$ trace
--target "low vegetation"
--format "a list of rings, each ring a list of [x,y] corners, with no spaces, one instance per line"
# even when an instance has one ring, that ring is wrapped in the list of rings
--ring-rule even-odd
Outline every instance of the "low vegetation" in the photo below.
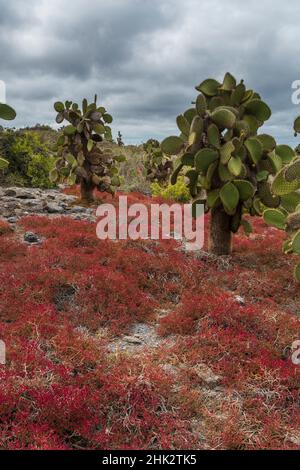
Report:
[[[6,343],[6,365],[0,368],[0,449],[120,449],[300,449],[299,365],[292,361],[293,343],[299,339],[300,268],[294,262],[300,254],[300,159],[291,147],[276,143],[273,137],[257,132],[272,112],[258,94],[227,73],[222,83],[212,79],[205,80],[197,88],[199,94],[193,106],[176,119],[181,135],[165,138],[161,144],[153,139],[140,146],[125,146],[120,131],[115,144],[109,125],[113,119],[102,106],[82,100],[82,109],[71,101],[55,103],[57,124],[68,124],[57,131],[42,126],[16,131],[2,128],[0,135],[2,183],[55,188],[58,182],[69,185],[63,192],[79,197],[91,210],[104,201],[118,206],[118,195],[127,194],[128,204],[143,203],[148,209],[153,202],[193,202],[194,210],[200,202],[205,205],[205,247],[197,252],[187,251],[184,244],[175,240],[98,240],[94,223],[62,215],[28,216],[0,221],[0,337]],[[16,113],[10,108],[0,104],[0,118],[13,119]],[[300,132],[299,117],[295,122],[295,132]]]

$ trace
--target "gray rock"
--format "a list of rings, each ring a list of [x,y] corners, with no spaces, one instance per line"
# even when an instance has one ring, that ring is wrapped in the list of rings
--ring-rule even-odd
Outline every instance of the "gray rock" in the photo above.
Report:
[[[32,232],[26,232],[24,235],[24,240],[26,243],[33,244],[37,244],[41,243],[41,240],[38,235]]]
[[[138,337],[132,336],[126,336],[122,339],[127,343],[131,344],[135,344],[139,345],[142,344],[141,338],[140,340]]]
[[[73,206],[75,207],[71,208],[71,211],[74,213],[82,213],[87,211],[85,207],[79,206]]]
[[[18,199],[34,199],[37,197],[30,191],[21,189],[17,189],[19,190],[16,190],[16,196],[14,196]]]
[[[13,224],[17,222],[18,220],[18,218],[16,217],[9,217],[7,220],[8,223]]]
[[[10,189],[4,190],[4,195],[10,197],[16,197],[17,193],[15,190],[8,188]]]
[[[62,213],[64,212],[64,208],[62,207],[57,203],[47,203],[46,207],[45,205],[45,210],[49,213],[51,214]]]

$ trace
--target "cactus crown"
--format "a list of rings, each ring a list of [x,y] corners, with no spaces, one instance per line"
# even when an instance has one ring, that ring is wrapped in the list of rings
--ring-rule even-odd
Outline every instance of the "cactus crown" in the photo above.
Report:
[[[291,162],[280,170],[274,179],[271,187],[273,194],[280,198],[280,205],[278,208],[265,210],[263,215],[265,222],[287,232],[288,238],[283,245],[283,251],[288,254],[300,254],[300,193],[297,191],[300,190],[300,159],[298,155],[290,153]],[[295,135],[300,131],[300,116],[295,121],[294,125]],[[295,268],[295,278],[300,283],[300,263]],[[286,148],[284,154],[287,155]]]
[[[101,191],[106,191],[114,193],[116,187],[120,186],[120,180],[118,173],[117,162],[123,160],[123,157],[119,157],[113,156],[112,150],[108,147],[107,142],[112,140],[111,128],[107,125],[113,121],[112,116],[106,112],[105,108],[97,106],[97,95],[94,102],[89,104],[85,98],[82,102],[82,110],[79,105],[70,101],[63,102],[56,102],[53,107],[57,113],[56,121],[59,125],[66,120],[69,124],[62,129],[62,133],[57,142],[57,150],[58,158],[55,165],[55,169],[50,173],[51,180],[55,182],[62,178],[68,177],[68,182],[73,185],[77,179],[82,180],[94,185]]]
[[[174,184],[179,174],[184,173],[195,206],[199,203],[205,204],[206,211],[219,207],[231,217],[231,231],[236,232],[241,224],[246,225],[242,219],[242,214],[261,215],[266,207],[276,207],[280,205],[280,198],[272,195],[270,185],[269,176],[275,174],[294,157],[293,149],[277,146],[274,138],[266,134],[258,134],[258,129],[271,117],[271,111],[267,104],[262,101],[258,93],[247,89],[243,81],[237,84],[236,79],[227,72],[222,83],[209,78],[195,88],[199,93],[193,106],[177,118],[177,124],[181,135],[168,137],[161,144],[162,152],[167,155],[177,155],[177,165],[170,181]]]

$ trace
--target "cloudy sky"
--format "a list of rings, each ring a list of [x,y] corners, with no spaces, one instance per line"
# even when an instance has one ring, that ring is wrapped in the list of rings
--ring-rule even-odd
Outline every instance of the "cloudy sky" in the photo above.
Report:
[[[18,111],[17,126],[33,125],[38,122],[53,125],[55,114],[52,107],[53,101],[70,99],[75,101],[85,96],[91,100],[96,92],[114,117],[113,132],[121,131],[127,143],[138,143],[150,137],[162,138],[176,132],[175,117],[187,108],[196,95],[194,86],[207,77],[221,79],[227,70],[239,79],[244,78],[249,88],[255,88],[272,108],[273,115],[265,131],[272,133],[281,142],[296,145],[297,141],[293,136],[292,127],[294,117],[300,113],[300,105],[293,105],[291,99],[293,80],[300,80],[300,0],[250,0],[243,2],[236,0],[30,0],[0,0],[1,78],[7,84],[7,100]]]

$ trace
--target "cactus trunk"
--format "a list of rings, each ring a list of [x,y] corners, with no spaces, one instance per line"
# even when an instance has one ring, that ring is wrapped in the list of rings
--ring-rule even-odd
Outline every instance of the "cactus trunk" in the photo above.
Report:
[[[227,255],[231,253],[231,231],[230,227],[231,217],[224,211],[222,207],[217,207],[211,211],[210,231],[209,244],[209,251],[214,254],[219,256],[222,255]]]
[[[94,200],[94,194],[95,186],[93,182],[91,181],[87,181],[83,178],[82,177],[80,186],[81,192],[81,200],[84,202],[88,203],[92,203]]]

